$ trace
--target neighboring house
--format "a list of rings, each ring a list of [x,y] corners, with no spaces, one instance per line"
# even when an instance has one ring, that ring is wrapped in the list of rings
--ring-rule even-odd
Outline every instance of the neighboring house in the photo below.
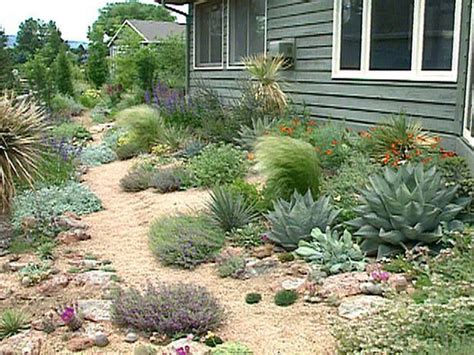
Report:
[[[171,36],[183,35],[185,31],[185,25],[171,22],[140,20],[135,20],[125,20],[116,33],[110,40],[108,45],[111,57],[114,57],[116,53],[120,50],[120,45],[119,45],[121,37],[127,29],[132,31],[138,35],[142,39],[141,44],[145,45],[154,44],[158,44],[165,39]]]
[[[288,93],[296,103],[304,103],[315,118],[343,121],[355,128],[366,128],[379,122],[389,115],[402,112],[423,122],[424,127],[443,136],[448,147],[467,157],[474,170],[474,137],[472,81],[474,23],[472,11],[472,0],[215,0],[203,1],[181,0],[166,0],[164,4],[181,5],[189,2],[188,30],[189,46],[189,87],[190,91],[203,79],[224,97],[239,95],[237,79],[243,76],[242,57],[254,54],[282,52],[293,59],[293,66],[284,73]]]

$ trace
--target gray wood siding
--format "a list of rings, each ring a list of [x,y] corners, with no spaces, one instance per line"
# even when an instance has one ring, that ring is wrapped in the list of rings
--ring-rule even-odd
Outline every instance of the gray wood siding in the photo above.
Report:
[[[383,118],[401,111],[412,117],[422,120],[424,127],[435,132],[460,135],[462,120],[460,113],[464,104],[460,98],[462,92],[456,83],[397,81],[387,81],[336,79],[331,79],[333,18],[333,0],[315,0],[308,2],[297,0],[268,0],[267,41],[286,39],[296,39],[296,58],[294,68],[285,72],[285,90],[296,104],[306,105],[315,119],[344,120],[354,126],[365,126],[380,122]],[[224,0],[224,70],[193,70],[193,43],[191,43],[191,61],[190,86],[191,90],[202,82],[209,85],[225,98],[234,98],[239,96],[239,82],[246,75],[242,70],[226,69],[227,51],[227,0]],[[467,20],[468,0],[465,0],[463,8],[463,29]],[[460,55],[461,61],[458,75],[463,76],[463,55]],[[462,39],[467,35],[462,31]]]

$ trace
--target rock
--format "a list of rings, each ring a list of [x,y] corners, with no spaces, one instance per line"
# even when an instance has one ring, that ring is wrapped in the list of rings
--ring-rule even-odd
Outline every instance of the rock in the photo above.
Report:
[[[78,300],[77,302],[79,313],[85,318],[83,319],[89,320],[94,322],[107,321],[111,320],[111,310],[112,301],[106,300],[88,299],[90,300]]]
[[[133,343],[137,341],[138,339],[138,335],[136,333],[132,332],[128,332],[124,340],[125,342],[129,343]]]
[[[25,233],[30,231],[35,228],[37,224],[37,220],[32,216],[27,216],[22,219],[21,224],[22,231]]]
[[[94,344],[99,347],[104,347],[108,345],[109,344],[109,340],[107,335],[103,332],[97,332],[94,336]]]
[[[361,292],[367,295],[382,295],[383,293],[383,289],[381,283],[365,282],[360,284],[360,288]]]
[[[57,218],[56,223],[58,226],[63,228],[66,230],[84,230],[89,228],[89,226],[81,221],[81,218],[79,217],[75,214],[71,212],[66,212],[61,216]]]
[[[82,285],[86,284],[94,286],[99,286],[104,288],[110,285],[112,276],[116,274],[113,273],[99,270],[95,270],[86,272],[75,275],[75,284]]]
[[[271,244],[266,243],[265,245],[255,248],[252,253],[252,256],[257,258],[259,259],[263,259],[269,257],[273,254],[273,250],[274,246]]]
[[[278,265],[278,261],[272,259],[262,260],[250,259],[246,260],[246,265],[245,270],[243,274],[243,278],[249,278],[258,276],[269,272],[275,269]]]
[[[86,350],[94,346],[94,340],[88,337],[75,337],[71,339],[70,339],[67,345],[67,349],[72,352],[77,352]]]
[[[1,341],[0,346],[0,354],[18,354],[39,355],[44,353],[41,350],[42,345],[46,340],[46,334],[42,332],[33,330],[29,330],[5,339]]]
[[[390,287],[394,289],[398,292],[401,292],[407,290],[409,283],[405,276],[401,274],[391,274],[388,280],[388,283]]]
[[[241,248],[233,247],[226,247],[221,251],[217,257],[218,262],[219,261],[222,260],[226,260],[230,258],[235,257],[242,256],[243,254],[243,252]]]
[[[24,276],[21,280],[21,285],[25,287],[29,287],[33,286],[33,281],[30,277],[26,276]]]
[[[308,303],[318,303],[322,302],[322,298],[318,296],[312,295],[314,296],[308,295],[304,295],[303,300]]]
[[[89,259],[85,259],[83,260],[82,261],[82,266],[86,267],[87,268],[96,268],[101,266],[102,264],[102,262],[97,260]]]
[[[298,290],[302,289],[306,281],[306,279],[302,278],[298,278],[296,279],[289,279],[285,280],[281,283],[281,287],[286,290]]]
[[[39,292],[46,295],[51,295],[60,291],[66,287],[68,286],[70,280],[68,276],[64,274],[60,274],[53,276],[51,279],[47,280],[41,284],[38,288]]]
[[[383,297],[377,296],[371,296],[364,295],[360,296],[350,297],[342,301],[338,308],[338,312],[339,316],[349,319],[354,319],[358,318],[362,316],[367,316],[376,313],[379,307],[383,305],[387,302]]]
[[[306,276],[310,274],[311,270],[310,266],[307,264],[306,263],[304,264],[297,262],[291,265],[288,270],[288,274],[294,276]]]
[[[76,229],[72,231],[69,231],[61,232],[57,237],[58,242],[65,245],[69,245],[82,241],[91,239],[91,236],[83,230],[81,229]]]
[[[326,298],[333,296],[340,298],[361,294],[360,284],[369,281],[369,276],[364,272],[350,272],[352,273],[347,273],[330,276],[322,281],[322,286],[319,292],[319,295]]]
[[[10,288],[2,287],[0,289],[0,300],[5,300],[9,298],[13,293],[13,292]]]
[[[14,262],[10,262],[8,263],[8,267],[10,271],[15,272],[20,270],[28,265],[29,264],[25,262],[21,262],[15,261]]]
[[[13,254],[9,256],[8,259],[9,262],[16,262],[20,260],[21,259],[20,255],[14,254]]]
[[[162,334],[161,334],[154,332],[150,337],[149,339],[152,344],[157,345],[164,346],[170,344],[172,340],[169,336]]]
[[[177,354],[184,353],[189,346],[189,350],[186,353],[194,355],[204,355],[209,353],[209,347],[199,342],[191,341],[186,338],[182,338],[175,341],[171,343],[160,351],[165,354]],[[182,348],[182,352],[178,351]]]

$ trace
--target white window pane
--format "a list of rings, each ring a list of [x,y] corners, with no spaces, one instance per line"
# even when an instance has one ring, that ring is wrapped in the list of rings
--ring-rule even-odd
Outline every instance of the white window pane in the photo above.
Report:
[[[340,69],[355,70],[359,70],[361,67],[361,53],[362,31],[362,24],[363,0],[342,0],[341,29],[341,48]]]
[[[371,25],[371,37],[370,70],[411,70],[412,54],[413,14],[413,0],[372,0]]]
[[[453,45],[454,33],[455,11],[455,0],[426,0],[424,33],[423,52],[423,59],[422,70],[452,70]]]
[[[221,64],[222,60],[222,8],[221,1],[217,1],[199,5],[196,5],[196,32],[195,36],[196,40],[196,65],[216,65]]]
[[[230,58],[231,63],[240,63],[244,57],[259,54],[264,52],[265,30],[265,0],[230,0],[229,34],[230,38],[229,44]]]

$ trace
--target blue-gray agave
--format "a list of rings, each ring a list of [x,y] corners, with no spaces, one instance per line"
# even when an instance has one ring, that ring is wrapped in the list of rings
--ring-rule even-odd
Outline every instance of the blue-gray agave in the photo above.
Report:
[[[347,224],[359,229],[354,235],[364,238],[361,248],[370,255],[378,253],[379,257],[393,253],[401,249],[410,248],[418,244],[434,244],[442,237],[442,222],[452,222],[460,211],[469,203],[470,199],[459,199],[454,202],[457,186],[446,188],[441,175],[434,167],[425,171],[423,164],[412,165],[408,164],[396,170],[386,167],[382,175],[371,176],[366,187],[361,193],[362,204],[354,209],[358,217]]]
[[[324,231],[327,227],[333,226],[340,212],[340,210],[333,207],[330,203],[330,197],[324,196],[315,201],[314,200],[309,190],[304,196],[295,191],[289,202],[279,198],[274,204],[274,210],[265,215],[271,224],[271,230],[269,234],[269,239],[288,250],[295,250],[301,240],[309,240],[311,232],[314,228],[319,228]]]
[[[321,270],[331,274],[354,271],[363,271],[365,267],[365,256],[358,245],[353,242],[351,234],[346,229],[341,236],[335,231],[331,231],[329,227],[324,234],[319,228],[315,228],[311,234],[312,238],[310,242],[303,240],[299,242],[299,247],[294,251],[297,255],[303,258],[308,262],[319,265]]]

